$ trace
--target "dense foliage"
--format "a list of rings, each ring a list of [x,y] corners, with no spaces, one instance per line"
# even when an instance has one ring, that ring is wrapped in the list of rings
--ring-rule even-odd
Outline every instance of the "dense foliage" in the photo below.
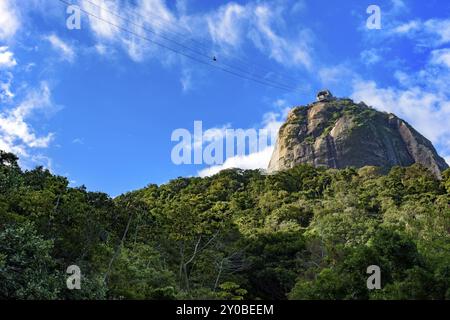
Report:
[[[274,175],[265,175],[258,171],[227,170],[208,178],[179,178],[161,186],[151,185],[143,189],[112,199],[106,194],[87,191],[84,187],[70,188],[66,179],[39,167],[30,171],[21,170],[14,155],[0,152],[0,299],[300,299],[450,299],[450,171],[445,172],[441,182],[417,164],[407,168],[395,167],[387,175],[372,166],[360,169],[330,170],[302,165]],[[66,267],[76,264],[82,270],[81,290],[66,289]],[[367,268],[370,264],[381,267],[382,290],[367,290]]]

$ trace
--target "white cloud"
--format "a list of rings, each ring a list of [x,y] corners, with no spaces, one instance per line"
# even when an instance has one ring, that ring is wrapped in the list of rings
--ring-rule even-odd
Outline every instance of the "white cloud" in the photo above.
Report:
[[[72,143],[75,144],[83,145],[84,144],[84,140],[81,138],[76,138],[72,140]]]
[[[333,87],[338,85],[342,83],[347,83],[348,79],[352,79],[355,75],[353,70],[348,66],[344,64],[328,67],[323,67],[318,70],[318,75],[321,82],[324,86],[328,86]]]
[[[236,156],[228,158],[222,165],[213,166],[202,170],[198,173],[200,177],[210,176],[215,174],[225,169],[235,168],[246,169],[266,169],[268,165],[273,152],[274,147],[272,146],[266,148],[262,151],[242,156]]]
[[[95,52],[102,56],[104,56],[110,58],[114,58],[116,54],[117,53],[115,48],[113,46],[104,44],[105,43],[98,43],[92,48],[96,51]]]
[[[242,35],[244,23],[249,17],[249,12],[244,6],[234,3],[230,3],[221,7],[215,12],[206,16],[207,23],[210,35],[213,41],[214,42],[223,45],[227,45],[236,46],[240,44],[242,40]]]
[[[431,63],[434,64],[439,65],[443,65],[449,68],[450,68],[450,49],[446,48],[447,49],[441,49],[432,51]]]
[[[101,44],[96,44],[95,46],[95,50],[101,55],[105,55],[107,52],[107,47],[105,45]]]
[[[425,22],[424,25],[426,31],[437,35],[439,39],[438,40],[439,44],[444,44],[450,42],[450,19],[444,20],[432,19]]]
[[[17,65],[17,63],[14,57],[14,53],[10,51],[9,51],[8,47],[4,46],[3,46],[1,47],[0,48],[0,69],[12,68],[13,67]]]
[[[266,5],[258,5],[254,10],[254,16],[255,24],[252,31],[250,33],[252,39],[257,47],[264,52],[268,51],[270,57],[279,63],[290,66],[303,66],[309,69],[312,67],[312,59],[308,47],[307,47],[310,41],[307,32],[303,31],[304,32],[299,31],[299,37],[296,39],[290,39],[282,37],[275,32],[272,26],[275,20],[279,21],[283,19],[279,14],[274,16],[274,10],[270,7]]]
[[[182,74],[180,80],[183,92],[187,92],[192,89],[192,84],[193,86],[192,79],[192,72],[188,69],[183,69]]]
[[[15,96],[11,89],[13,77],[13,74],[9,72],[4,72],[6,73],[0,74],[1,77],[0,82],[0,102],[10,102],[14,97]]]
[[[421,22],[416,20],[412,21],[410,21],[406,23],[400,25],[394,28],[393,32],[400,34],[407,34],[420,28],[421,24]]]
[[[392,6],[392,7],[391,11],[398,12],[398,11],[402,11],[407,9],[407,7],[403,0],[391,0]]]
[[[188,9],[188,0],[176,0],[176,8],[178,12],[179,13],[185,15]]]
[[[360,57],[363,63],[367,65],[373,65],[381,61],[381,57],[379,51],[376,49],[369,49],[361,52]]]
[[[138,2],[138,5],[136,9],[140,18],[142,18],[144,22],[152,26],[156,30],[160,30],[164,28],[171,28],[172,24],[177,22],[174,15],[168,8],[163,0],[147,0]]]
[[[409,37],[423,46],[429,47],[433,47],[445,44],[450,42],[450,19],[430,19],[425,21],[419,20],[413,20],[399,25],[392,29],[392,33],[395,34]]]
[[[312,62],[309,50],[310,42],[309,33],[299,29],[295,38],[284,37],[276,30],[275,26],[283,24],[282,9],[272,8],[272,4],[261,4],[257,2],[250,2],[244,5],[231,2],[205,13],[188,16],[185,9],[172,12],[162,0],[137,1],[135,5],[113,0],[96,0],[97,5],[90,4],[93,0],[83,0],[82,4],[84,9],[116,26],[109,24],[94,17],[89,18],[91,28],[96,36],[103,42],[108,41],[123,46],[133,60],[139,62],[149,57],[157,57],[164,61],[173,59],[174,54],[143,39],[142,37],[154,39],[163,45],[177,49],[189,50],[173,42],[175,41],[184,46],[189,46],[197,51],[201,50],[207,56],[213,51],[218,54],[227,55],[231,49],[238,49],[245,39],[249,38],[258,49],[279,63],[289,66],[303,66],[310,69]],[[197,43],[202,42],[202,49],[185,41],[193,38]],[[131,31],[134,35],[127,32],[123,29]]]
[[[11,90],[11,82],[3,82],[5,83],[0,83],[0,99],[2,102],[7,101],[11,101],[14,97],[14,95]]]
[[[302,66],[310,69],[312,63],[312,59],[308,48],[311,41],[307,30],[298,30],[297,34],[298,36],[294,38],[282,36],[280,31],[276,30],[276,26],[283,26],[285,23],[282,13],[284,8],[277,7],[272,3],[248,2],[245,6],[231,2],[206,15],[210,37],[214,43],[226,49],[234,48],[239,49],[247,37],[251,40],[254,46],[270,58],[281,64],[288,66]]]
[[[54,137],[52,133],[42,136],[38,136],[33,128],[27,121],[37,110],[46,110],[52,106],[50,95],[50,89],[46,83],[41,83],[40,89],[30,91],[24,100],[17,106],[11,109],[0,112],[0,149],[8,152],[12,152],[20,156],[28,158],[32,156],[29,152],[30,149],[39,148],[47,148]]]
[[[0,39],[6,40],[14,36],[16,32],[20,26],[20,20],[14,5],[13,6],[13,1],[7,0],[0,0]]]
[[[142,61],[147,57],[152,57],[156,56],[166,59],[170,54],[166,50],[164,55],[158,53],[162,50],[146,39],[153,39],[163,30],[172,28],[177,22],[173,15],[162,0],[156,0],[138,1],[135,5],[115,0],[81,0],[82,8],[93,15],[89,16],[90,26],[97,38],[101,41],[107,43],[120,45],[124,48],[132,60],[138,62]],[[157,38],[158,42],[166,42],[160,38]],[[103,54],[105,50],[100,50],[99,53]]]
[[[305,10],[306,6],[306,4],[305,0],[296,0],[294,4],[292,5],[291,9],[291,13],[293,14],[297,14]]]
[[[73,61],[75,57],[75,51],[72,47],[57,36],[53,34],[46,37],[44,38],[48,41],[49,41],[53,48],[61,53],[61,59],[66,61],[73,62]]]
[[[119,2],[114,0],[82,0],[80,4],[83,9],[92,14],[89,17],[90,26],[96,35],[100,38],[112,39],[120,33],[120,29],[116,28],[121,26],[121,22],[118,16],[120,12],[119,7]]]

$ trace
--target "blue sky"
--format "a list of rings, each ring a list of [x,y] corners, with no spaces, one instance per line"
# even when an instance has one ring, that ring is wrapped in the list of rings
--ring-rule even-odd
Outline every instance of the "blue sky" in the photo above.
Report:
[[[278,128],[290,107],[312,102],[318,89],[329,88],[336,96],[348,96],[384,111],[393,112],[406,120],[435,144],[440,154],[450,161],[450,2],[443,0],[420,1],[394,0],[342,0],[333,5],[330,0],[226,1],[181,0],[176,1],[150,0],[119,1],[111,0],[69,1],[103,20],[81,13],[81,30],[70,30],[66,27],[67,7],[58,0],[32,0],[26,1],[0,0],[0,148],[18,154],[25,169],[43,164],[54,172],[68,177],[74,187],[83,183],[89,190],[104,191],[114,196],[153,183],[163,183],[179,176],[206,175],[227,167],[257,168],[266,166],[271,152],[271,147],[253,154],[227,159],[223,165],[174,165],[170,153],[176,143],[170,140],[172,132],[180,127],[193,131],[194,121],[200,120],[210,134],[220,136],[225,128]],[[143,39],[151,39],[210,63],[217,57],[217,64],[239,69],[257,79],[291,87],[287,91],[250,81],[197,62]],[[381,8],[381,29],[367,29],[366,22],[369,16],[365,9],[373,4]]]

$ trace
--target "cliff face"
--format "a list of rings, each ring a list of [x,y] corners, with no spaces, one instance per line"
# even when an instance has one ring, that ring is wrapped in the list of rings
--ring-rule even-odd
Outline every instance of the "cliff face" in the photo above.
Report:
[[[377,111],[362,103],[356,104],[350,99],[320,98],[320,101],[306,106],[296,107],[290,112],[286,121],[280,129],[275,148],[267,171],[272,172],[287,169],[301,163],[307,163],[316,166],[323,166],[334,168],[373,166],[388,168],[395,166],[408,166],[416,163],[420,163],[432,171],[437,177],[441,177],[441,171],[449,168],[444,159],[439,156],[430,141],[425,138],[404,121],[394,115]]]

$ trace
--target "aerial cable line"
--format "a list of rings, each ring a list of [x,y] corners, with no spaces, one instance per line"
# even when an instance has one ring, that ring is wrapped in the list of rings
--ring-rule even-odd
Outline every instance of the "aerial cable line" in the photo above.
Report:
[[[115,16],[120,19],[140,28],[146,31],[150,32],[156,36],[161,38],[178,46],[186,50],[192,51],[193,53],[203,57],[209,60],[213,59],[216,63],[221,64],[229,68],[234,69],[245,74],[249,74],[254,77],[262,77],[258,75],[251,74],[248,70],[240,68],[218,60],[215,56],[213,57],[209,54],[204,53],[185,45],[178,42],[170,38],[160,34],[158,32],[146,28],[142,25],[134,22],[106,9],[103,9],[107,12]],[[285,87],[290,90],[295,90],[295,87],[288,84],[276,81],[264,79],[264,81],[276,84],[276,85]],[[92,4],[92,1],[86,0],[88,2]],[[99,6],[94,4],[96,6],[100,8]]]
[[[167,21],[165,22],[152,21],[151,24],[156,24],[160,26],[160,27],[164,27],[169,29],[174,27],[175,26],[168,23],[173,21],[168,20],[165,18],[155,14],[151,12],[146,12],[146,14],[156,17],[158,20]],[[201,47],[209,51],[210,47],[205,42],[197,40],[191,37],[190,36],[187,40],[191,41],[198,44]],[[148,19],[145,16],[136,12],[132,12],[129,8],[121,8],[121,11],[124,11],[130,15],[144,19]],[[171,33],[181,37],[185,40],[187,35],[175,30],[171,30],[173,31],[168,31]],[[86,0],[84,1],[88,2],[93,5],[103,9],[104,8],[100,5],[92,1]]]
[[[289,82],[292,81],[296,83],[300,81],[299,80],[285,73],[281,73],[270,68],[254,62],[250,62],[238,56],[230,57],[241,61],[241,66],[242,64],[246,65],[251,64],[251,67],[255,67],[260,70],[266,73],[263,75],[254,74],[256,75],[267,79],[267,74],[272,75],[283,78]],[[174,31],[165,31],[181,37],[184,42],[187,39],[196,44],[201,48],[210,54],[211,46],[207,46],[203,41],[199,41],[194,38],[180,32]],[[130,21],[106,9],[98,4],[93,2],[89,0],[85,0],[85,1],[118,17],[126,21]],[[166,23],[162,23],[157,21],[152,21],[151,24],[154,29],[156,29],[153,25],[155,24],[163,28],[163,27],[169,29],[170,27],[174,28],[174,25]],[[128,9],[121,9],[130,15],[139,17],[145,20],[148,18],[143,15],[136,12],[132,12]],[[163,20],[168,22],[172,22],[164,18],[151,12],[146,12],[146,14],[151,15],[155,17],[159,20]],[[245,71],[250,73],[252,71]],[[295,84],[293,87],[295,88]]]
[[[133,31],[127,29],[123,27],[119,26],[84,9],[80,8],[80,10],[88,15],[93,17],[101,21],[109,24],[114,27],[124,31],[149,42],[157,45],[176,53],[184,56],[200,63],[214,67],[223,71],[245,79],[253,81],[264,85],[269,86],[287,91],[294,91],[295,89],[286,85],[275,83],[273,81],[257,79],[257,78],[236,72],[210,63],[210,62],[206,62],[195,57],[182,51],[175,49],[157,41],[150,39],[139,34]],[[70,2],[61,0],[59,1],[67,5]],[[209,56],[205,56],[210,61],[211,58]]]
[[[237,73],[233,71],[199,59],[191,55],[185,53],[181,51],[170,47],[157,41],[148,38],[138,34],[138,33],[117,25],[90,12],[82,8],[79,9],[86,14],[110,25],[118,29],[131,34],[137,37],[171,51],[186,57],[195,61],[202,64],[211,66],[228,73],[233,75],[265,85],[280,89],[287,91],[293,91],[292,88],[284,87],[286,86],[275,85],[266,81],[261,80],[250,77]],[[68,1],[62,0],[58,0],[62,3],[68,5],[72,5]]]
[[[87,2],[95,6],[100,9],[104,10],[122,20],[132,24],[144,30],[152,33],[156,36],[160,37],[167,41],[174,43],[174,44],[201,56],[202,56],[208,60],[212,58],[210,54],[207,54],[199,51],[180,43],[153,30],[146,29],[143,25],[138,24],[117,14],[98,5],[88,0],[84,0]],[[264,78],[263,82],[274,84],[278,86],[284,87],[290,91],[294,91],[297,89],[293,85],[283,82],[276,81],[271,79],[268,79],[264,76],[254,74],[245,69],[231,65],[220,60],[220,62],[214,55],[213,61],[216,63],[221,64],[229,68],[234,69],[242,73],[246,74],[250,74],[253,78],[257,77]],[[86,10],[82,10],[86,12]]]
[[[215,63],[210,62],[211,58],[209,57],[208,61],[201,60],[196,57],[179,50],[175,49],[164,44],[141,35],[135,32],[114,23],[96,15],[80,7],[80,11],[81,11],[90,16],[108,24],[118,29],[128,33],[137,37],[166,49],[190,59],[199,63],[213,67],[238,77],[248,80],[253,81],[260,84],[287,91],[291,92],[296,90],[284,85],[277,84],[272,81],[268,81],[255,78],[254,77],[239,73],[220,66]],[[71,5],[73,4],[65,0],[58,0],[66,5]]]
[[[288,74],[279,72],[255,62],[250,62],[238,56],[230,57],[241,61],[241,65],[245,64],[246,66],[251,63],[251,67],[255,67],[265,73],[264,75],[257,75],[263,78],[267,78],[267,75],[274,75],[278,78],[283,78],[289,82],[299,83],[299,79],[297,79]],[[182,37],[182,41],[188,40],[194,43],[197,43],[200,48],[208,53],[210,53],[212,46],[208,46],[205,42],[196,40],[196,39],[188,35],[175,31],[165,31],[176,35]],[[153,25],[157,25],[169,29],[175,25],[168,24],[169,21],[163,19],[159,16],[151,12],[147,12],[146,14],[151,15],[157,17],[158,21],[154,21],[151,22],[152,28],[156,29]],[[136,16],[142,18],[144,20],[148,18],[142,15],[136,12],[133,12],[129,9],[122,9],[121,10],[126,12],[130,15]],[[88,0],[84,0],[91,4],[112,14],[117,15],[94,2]],[[129,21],[129,20],[119,16],[122,19]],[[160,21],[165,21],[165,23],[158,22]],[[157,31],[161,32],[160,30]],[[295,85],[292,86],[295,87]]]

